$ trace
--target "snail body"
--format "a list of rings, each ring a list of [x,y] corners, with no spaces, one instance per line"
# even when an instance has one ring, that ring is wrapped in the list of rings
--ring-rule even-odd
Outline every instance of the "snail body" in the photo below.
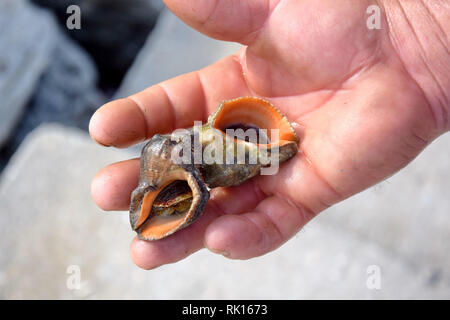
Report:
[[[158,134],[153,136],[142,150],[139,183],[137,188],[132,193],[130,209],[130,224],[142,240],[157,240],[170,235],[194,222],[201,214],[209,198],[209,189],[217,187],[228,187],[238,185],[258,174],[270,165],[274,160],[278,163],[286,161],[297,153],[299,140],[294,130],[286,118],[270,103],[262,99],[254,97],[244,97],[223,101],[218,108],[208,119],[206,124],[164,135]]]

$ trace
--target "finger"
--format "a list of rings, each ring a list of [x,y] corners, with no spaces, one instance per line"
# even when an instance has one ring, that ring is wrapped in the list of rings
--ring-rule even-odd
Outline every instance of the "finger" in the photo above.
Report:
[[[205,233],[205,245],[212,251],[234,259],[246,259],[262,255],[275,249],[289,239],[304,225],[314,216],[304,208],[289,202],[282,198],[272,196],[262,201],[253,211],[240,215],[226,215],[219,218],[209,225]]]
[[[106,146],[124,147],[149,138],[156,133],[166,133],[172,131],[176,128],[188,127],[192,126],[195,120],[206,121],[207,117],[221,100],[234,98],[248,94],[248,89],[242,75],[240,64],[234,56],[230,56],[204,69],[174,78],[153,86],[127,98],[110,102],[98,109],[90,121],[89,130],[92,138],[99,143]]]
[[[131,242],[130,253],[133,261],[140,267],[144,269],[152,269],[162,265],[178,261],[186,257],[204,247],[204,233],[209,224],[215,220],[219,216],[230,214],[236,214],[245,211],[252,210],[265,196],[255,187],[254,182],[248,182],[237,187],[231,188],[218,188],[211,191],[211,198],[206,207],[204,212],[201,217],[192,224],[186,228],[181,230],[170,236],[157,241],[144,241],[136,238]]]
[[[95,203],[102,209],[106,211],[113,211],[128,210],[132,191],[137,187],[139,177],[140,163],[140,159],[133,159],[115,163],[107,166],[99,171],[95,176],[91,184],[91,193]],[[211,198],[212,205],[216,207],[216,211],[220,211],[225,214],[238,212],[241,210],[250,210],[264,195],[254,184],[255,181],[251,180],[239,186],[231,188],[216,188],[211,191]]]
[[[254,0],[245,1],[235,0],[192,0],[188,1],[184,0],[165,0],[166,5],[179,17],[189,25],[201,32],[211,37],[221,40],[234,41],[246,44],[257,32],[261,28],[268,17],[270,12],[278,1]]]
[[[186,228],[181,230],[170,236],[156,241],[145,241],[135,237],[130,246],[130,255],[134,263],[141,268],[148,270],[156,268],[163,265],[176,262],[203,248],[203,235],[206,228],[220,213],[216,212],[207,206],[204,213],[192,224]]]
[[[203,108],[205,104],[203,90],[196,74],[189,73],[151,87],[130,97],[109,102],[97,110],[91,119],[89,127],[91,137],[100,144],[107,146],[125,147],[143,140],[157,133],[164,133],[172,131],[175,127],[184,127],[190,125],[195,119],[204,120]],[[184,98],[176,100],[175,95]]]
[[[227,215],[219,218],[210,224],[205,232],[205,245],[212,251],[234,259],[246,259],[262,255],[279,247],[297,232],[311,219],[321,211],[338,201],[340,197],[317,175],[312,165],[301,152],[297,156],[280,166],[276,174],[268,176],[259,176],[254,179],[255,188],[269,196],[258,205],[254,210],[240,215]]]
[[[191,226],[178,232],[162,241],[152,242],[134,240],[131,247],[131,254],[134,262],[139,266],[145,269],[151,269],[167,263],[173,263],[186,257],[206,245],[210,250],[228,257],[243,259],[261,255],[277,248],[291,237],[319,211],[328,205],[319,198],[323,196],[332,199],[334,195],[316,177],[304,157],[300,156],[285,164],[278,174],[283,177],[273,176],[253,179],[240,186],[232,188],[220,188],[212,190],[212,196],[203,216]],[[305,190],[300,198],[298,195],[299,185]],[[311,208],[301,205],[300,201],[305,201]],[[276,195],[266,198],[266,191]],[[277,182],[279,179],[283,180],[286,187]],[[250,211],[242,216],[237,214]],[[272,185],[268,179],[274,179]],[[293,188],[293,184],[297,184],[297,188]]]
[[[140,163],[140,159],[132,159],[109,165],[99,171],[93,179],[91,185],[91,192],[94,202],[102,209],[106,211],[119,210],[128,210],[130,203],[130,196],[132,191],[137,187],[138,183]]]

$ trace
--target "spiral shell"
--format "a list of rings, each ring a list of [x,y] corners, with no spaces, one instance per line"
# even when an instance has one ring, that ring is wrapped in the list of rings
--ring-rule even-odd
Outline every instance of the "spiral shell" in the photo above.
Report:
[[[130,209],[130,224],[142,240],[157,240],[170,235],[194,222],[201,214],[209,198],[208,188],[226,187],[238,185],[256,175],[268,165],[264,160],[273,156],[280,164],[297,154],[299,140],[294,130],[286,118],[270,103],[262,99],[254,97],[242,97],[236,99],[223,101],[215,112],[208,118],[208,122],[200,127],[194,127],[179,134],[154,135],[142,150],[139,184],[132,194]],[[211,154],[209,161],[205,155]]]

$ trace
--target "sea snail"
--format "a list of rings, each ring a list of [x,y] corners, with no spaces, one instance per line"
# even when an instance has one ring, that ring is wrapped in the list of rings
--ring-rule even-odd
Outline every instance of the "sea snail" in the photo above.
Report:
[[[272,165],[270,161],[280,163],[294,156],[298,150],[299,139],[285,116],[267,101],[254,97],[243,97],[235,99],[222,101],[217,109],[208,119],[208,123],[188,129],[178,130],[166,135],[155,134],[142,149],[139,182],[138,187],[132,192],[130,210],[130,224],[141,240],[157,240],[168,236],[189,225],[200,216],[209,198],[209,188],[235,186],[260,173]]]

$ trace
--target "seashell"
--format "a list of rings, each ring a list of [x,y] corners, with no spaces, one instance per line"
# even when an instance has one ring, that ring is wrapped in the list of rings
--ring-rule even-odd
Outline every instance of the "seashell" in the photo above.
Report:
[[[139,183],[137,188],[132,193],[130,209],[130,224],[142,240],[159,240],[189,225],[200,216],[209,198],[209,189],[217,187],[226,187],[238,185],[256,175],[269,166],[268,159],[280,163],[294,156],[298,151],[299,139],[286,117],[267,101],[257,97],[243,97],[235,99],[223,101],[204,125],[164,135],[154,135],[142,150]]]

